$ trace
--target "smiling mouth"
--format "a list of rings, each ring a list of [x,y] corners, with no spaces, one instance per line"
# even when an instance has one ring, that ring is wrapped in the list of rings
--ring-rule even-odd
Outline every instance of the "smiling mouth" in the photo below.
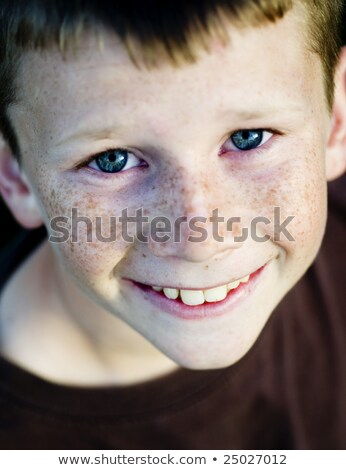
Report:
[[[220,286],[214,288],[199,290],[182,289],[170,288],[155,286],[151,286],[152,289],[157,292],[161,292],[165,297],[169,299],[174,300],[180,299],[185,305],[194,306],[201,305],[207,302],[218,302],[224,300],[229,292],[236,289],[241,283],[246,283],[249,281],[250,275],[244,277],[231,283]]]
[[[190,307],[199,306],[206,304],[213,304],[221,302],[234,293],[251,282],[252,278],[258,274],[264,267],[263,266],[254,272],[227,284],[207,289],[181,289],[169,287],[153,286],[148,285],[136,282],[136,284],[142,289],[164,299],[168,299],[173,302],[183,304]]]

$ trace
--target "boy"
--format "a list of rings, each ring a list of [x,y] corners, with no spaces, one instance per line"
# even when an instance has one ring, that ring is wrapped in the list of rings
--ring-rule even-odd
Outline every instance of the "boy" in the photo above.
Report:
[[[327,213],[327,183],[344,174],[346,162],[346,53],[338,57],[337,34],[341,6],[339,1],[232,1],[226,2],[165,2],[137,5],[102,2],[56,2],[55,6],[32,2],[2,2],[1,153],[0,184],[2,196],[20,224],[33,231],[17,243],[6,265],[1,298],[0,440],[2,448],[124,448],[208,448],[345,448],[346,412],[344,286],[343,257],[344,222],[332,217],[332,230],[325,232]],[[178,239],[157,240],[147,222],[158,216],[180,231]],[[140,240],[138,223],[130,223],[138,208],[143,210],[145,243]],[[181,222],[203,217],[206,236],[194,241],[198,226]],[[215,234],[215,212],[233,224],[220,223]],[[95,233],[101,222],[103,235],[115,235],[107,242]],[[325,236],[326,245],[310,271]],[[76,209],[79,217],[77,234],[73,232]],[[333,77],[338,83],[333,107]],[[51,242],[45,237],[41,227],[47,227]]]

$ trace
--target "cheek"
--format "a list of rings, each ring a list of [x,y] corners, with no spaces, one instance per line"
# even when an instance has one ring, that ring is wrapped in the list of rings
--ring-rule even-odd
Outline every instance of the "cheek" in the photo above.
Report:
[[[325,175],[323,146],[313,148],[309,145],[301,148],[298,155],[291,152],[292,158],[285,159],[285,163],[274,170],[261,184],[262,188],[258,197],[271,213],[268,218],[273,217],[273,207],[280,207],[278,223],[282,223],[289,217],[294,216],[286,227],[295,241],[290,241],[283,235],[277,242],[286,251],[287,255],[299,258],[306,263],[311,262],[316,255],[321,244],[325,228],[327,215],[327,185]],[[270,228],[273,232],[274,224],[270,224]]]
[[[113,269],[124,257],[130,247],[130,243],[123,240],[122,235],[122,225],[119,221],[123,207],[128,207],[129,213],[136,208],[126,206],[126,201],[119,197],[101,196],[79,187],[74,187],[70,184],[57,183],[52,177],[45,186],[38,186],[39,196],[45,212],[46,227],[52,227],[52,219],[57,218],[69,221],[60,225],[68,229],[68,239],[61,243],[52,243],[53,248],[65,267],[75,278],[92,287],[100,286],[110,281],[113,276]],[[52,235],[57,235],[51,231]]]

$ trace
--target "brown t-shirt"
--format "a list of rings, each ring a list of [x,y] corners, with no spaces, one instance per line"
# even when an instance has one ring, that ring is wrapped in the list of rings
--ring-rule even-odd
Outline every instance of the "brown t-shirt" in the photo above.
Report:
[[[0,358],[0,448],[5,449],[290,449],[346,449],[346,246],[346,177],[330,185],[329,218],[324,241],[316,260],[304,276],[279,304],[252,349],[235,365],[222,369],[197,371],[181,368],[165,377],[133,386],[88,388],[57,385],[44,380]],[[42,230],[29,232],[23,231],[14,244],[2,254],[0,286],[45,234]]]

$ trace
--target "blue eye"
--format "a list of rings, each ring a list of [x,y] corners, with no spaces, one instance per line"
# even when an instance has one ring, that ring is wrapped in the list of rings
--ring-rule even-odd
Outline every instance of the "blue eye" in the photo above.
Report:
[[[117,173],[122,171],[127,170],[135,166],[140,166],[141,160],[133,155],[132,153],[124,149],[115,149],[103,152],[99,154],[92,160],[90,162],[88,166],[94,169],[99,170],[105,173]]]
[[[125,167],[128,160],[127,152],[122,150],[114,150],[105,152],[96,158],[95,161],[99,169],[105,172],[110,173],[115,173],[121,171]]]
[[[251,150],[258,147],[262,143],[264,134],[264,130],[239,130],[231,135],[231,140],[235,147],[239,150],[246,151]]]

